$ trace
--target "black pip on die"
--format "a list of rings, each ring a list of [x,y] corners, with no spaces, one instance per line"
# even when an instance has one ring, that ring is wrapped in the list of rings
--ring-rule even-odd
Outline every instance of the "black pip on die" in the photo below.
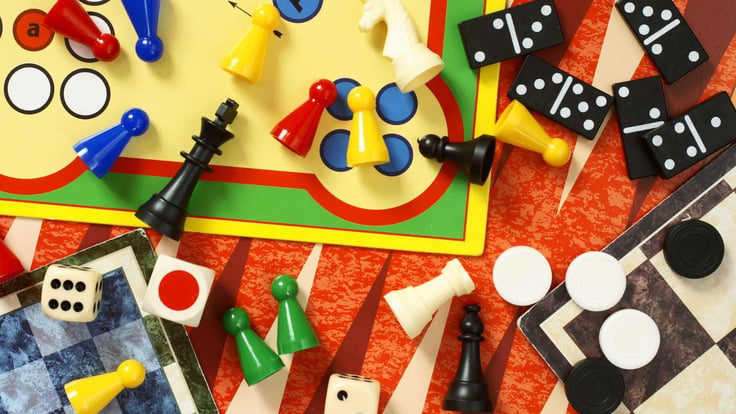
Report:
[[[102,274],[88,267],[53,264],[47,268],[42,286],[41,307],[44,314],[53,319],[72,322],[91,322],[96,318],[99,311],[102,293]]]

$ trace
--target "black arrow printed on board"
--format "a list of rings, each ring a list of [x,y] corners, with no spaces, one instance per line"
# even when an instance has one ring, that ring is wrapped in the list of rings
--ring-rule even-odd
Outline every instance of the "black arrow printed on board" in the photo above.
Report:
[[[247,15],[251,17],[253,15],[236,4],[238,3],[232,1],[228,1],[232,7],[241,11]],[[277,30],[272,31],[277,37],[281,38],[283,34],[283,33]],[[292,4],[296,3],[297,5],[299,4],[299,0],[291,0]],[[301,6],[299,5],[297,10],[301,11]]]

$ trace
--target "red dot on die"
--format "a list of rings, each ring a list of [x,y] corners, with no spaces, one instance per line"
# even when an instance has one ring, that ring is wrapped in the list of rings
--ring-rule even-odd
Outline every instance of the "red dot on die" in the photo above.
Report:
[[[192,306],[196,301],[199,295],[199,286],[195,277],[188,272],[181,270],[175,270],[163,276],[158,289],[159,297],[162,303],[169,308],[176,311],[184,310]]]

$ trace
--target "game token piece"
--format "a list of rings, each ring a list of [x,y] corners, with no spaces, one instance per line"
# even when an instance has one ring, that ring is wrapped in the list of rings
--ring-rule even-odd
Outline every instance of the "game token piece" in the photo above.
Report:
[[[564,165],[568,162],[571,156],[570,148],[566,141],[558,138],[551,138],[522,103],[514,99],[505,109],[490,133],[499,141],[542,154],[544,160],[549,166],[558,167]]]
[[[542,299],[549,290],[552,280],[552,272],[549,262],[540,252],[533,248],[526,246],[515,246],[506,250],[497,258],[493,268],[493,283],[500,296],[506,301],[514,305],[521,306],[531,305]]]
[[[717,229],[705,221],[693,219],[683,221],[671,228],[667,233],[664,246],[664,256],[669,266],[677,273],[685,277],[694,279],[702,278],[711,274],[717,270],[723,260],[725,252],[724,241]]]
[[[601,326],[599,334],[599,341],[601,349],[606,358],[614,365],[622,369],[631,370],[641,368],[653,360],[659,350],[660,342],[660,335],[657,325],[650,316],[636,309],[622,309],[610,315]]]
[[[144,382],[146,375],[146,369],[140,362],[131,359],[122,362],[114,372],[74,380],[64,385],[64,389],[71,405],[77,414],[95,414],[99,412],[106,406],[121,392],[126,388],[130,389],[138,387]]]
[[[7,281],[19,275],[25,271],[24,267],[15,255],[7,246],[4,242],[0,241],[0,283]]]
[[[383,164],[389,161],[389,153],[382,136],[379,131],[374,113],[376,103],[375,96],[371,90],[364,86],[357,86],[349,92],[347,101],[349,108],[353,111],[353,115],[346,159],[349,167]]]
[[[185,160],[182,166],[161,192],[155,194],[135,212],[135,216],[156,230],[175,240],[179,240],[184,230],[184,225],[187,214],[187,207],[192,194],[201,175],[205,171],[212,172],[208,164],[215,154],[221,155],[220,146],[235,136],[225,128],[232,123],[237,114],[238,103],[230,99],[218,106],[214,121],[202,116],[200,135],[191,137],[196,142],[189,154],[182,151],[180,153]]]
[[[115,59],[119,55],[120,47],[118,40],[111,34],[102,32],[95,24],[91,18],[82,7],[78,0],[57,0],[53,7],[48,12],[43,21],[44,25],[53,31],[87,46],[91,48],[92,54],[98,59],[102,61],[110,61]]]
[[[623,296],[626,288],[626,274],[620,263],[612,256],[603,252],[593,251],[581,254],[572,261],[567,269],[565,282],[568,293],[574,302],[583,309],[590,311],[603,311],[611,308],[617,304]]]
[[[154,62],[158,60],[162,57],[164,49],[163,42],[157,34],[160,10],[161,0],[122,0],[123,5],[130,19],[139,38],[136,44],[135,48],[137,56],[142,60],[148,62]]]
[[[298,285],[296,280],[292,276],[286,275],[280,275],[273,280],[271,287],[272,293],[275,299],[279,301],[277,347],[279,354],[287,354],[318,346],[319,341],[304,311],[301,307],[296,298],[298,291]]]
[[[149,119],[146,113],[142,110],[137,108],[132,108],[124,113],[119,124],[82,140],[73,145],[73,149],[86,165],[98,178],[102,178],[110,169],[132,137],[141,135],[147,131],[149,126]]]
[[[101,273],[87,267],[52,264],[46,270],[42,286],[41,297],[41,310],[47,317],[68,322],[90,322],[96,319],[100,309],[103,289],[103,281]]]
[[[610,414],[622,403],[625,390],[624,378],[619,370],[609,362],[601,358],[587,358],[575,364],[565,380],[565,392],[570,405],[581,414]]]
[[[265,343],[250,327],[250,317],[243,309],[237,308],[231,308],[225,314],[223,320],[224,327],[226,331],[234,336],[241,364],[243,375],[248,385],[253,385],[268,377],[285,366],[277,354],[268,347]]]
[[[441,138],[433,134],[429,134],[418,140],[419,150],[424,157],[436,159],[440,164],[446,160],[456,165],[468,178],[471,183],[482,185],[485,183],[491,171],[494,156],[495,144],[495,140],[492,136],[486,135],[482,135],[475,139],[469,141],[459,142],[449,142],[449,138],[445,136]]]
[[[488,387],[484,379],[480,356],[480,343],[485,339],[482,335],[484,329],[484,325],[479,317],[480,305],[465,305],[466,314],[460,324],[461,335],[457,336],[462,343],[461,356],[454,379],[450,384],[443,402],[443,409],[452,411],[469,412],[490,412],[494,409],[488,393]]]
[[[223,59],[221,63],[221,68],[233,75],[252,83],[258,83],[262,75],[270,33],[277,27],[280,21],[280,15],[278,9],[271,4],[265,3],[258,6],[252,14],[252,26]]]
[[[442,59],[435,53],[429,49],[420,41],[411,17],[400,0],[366,0],[364,10],[359,22],[359,29],[364,32],[368,32],[380,21],[386,21],[387,33],[383,51],[383,56],[391,59],[398,87],[404,94],[420,87],[440,73],[444,66]]]
[[[455,296],[465,295],[475,290],[475,284],[463,267],[458,259],[452,259],[443,268],[440,275],[429,281],[416,287],[410,286],[406,288],[389,292],[384,297],[402,327],[410,338],[415,338],[429,321],[438,308]]]
[[[321,116],[325,108],[332,104],[337,99],[337,90],[333,82],[325,79],[321,79],[311,85],[309,92],[309,99],[280,121],[271,131],[271,135],[288,148],[297,154],[303,157],[307,154],[311,146],[315,136]]]
[[[326,395],[324,411],[323,414],[378,414],[380,394],[380,383],[374,379],[354,374],[334,373],[329,378]]]

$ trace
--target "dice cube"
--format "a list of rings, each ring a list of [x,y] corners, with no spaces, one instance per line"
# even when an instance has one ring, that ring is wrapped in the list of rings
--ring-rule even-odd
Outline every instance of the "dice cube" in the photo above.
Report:
[[[357,375],[340,373],[335,373],[330,376],[327,390],[324,414],[376,414],[378,410],[380,391],[380,383],[370,378]]]
[[[96,318],[99,311],[102,294],[102,274],[88,267],[51,264],[46,271],[42,287],[41,307],[44,314],[49,317],[54,319],[72,322],[91,322]]]

